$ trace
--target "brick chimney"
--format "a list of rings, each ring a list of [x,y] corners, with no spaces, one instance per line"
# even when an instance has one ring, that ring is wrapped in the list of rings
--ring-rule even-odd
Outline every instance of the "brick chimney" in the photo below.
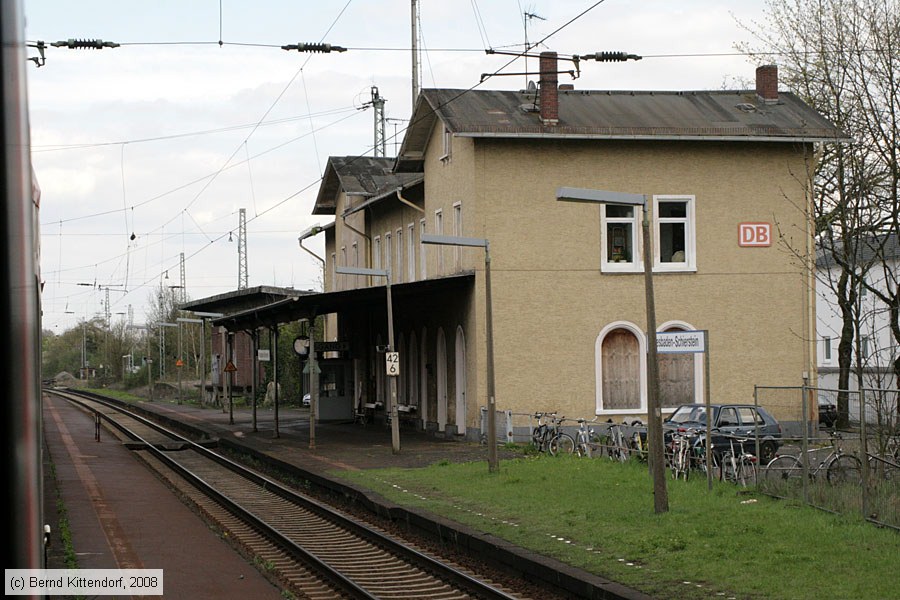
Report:
[[[557,52],[542,52],[540,55],[540,117],[543,125],[548,126],[553,126],[558,124],[559,120],[559,105],[557,65]]]
[[[778,71],[776,65],[761,65],[756,70],[756,90],[757,94],[762,101],[767,104],[777,103],[778,99]]]

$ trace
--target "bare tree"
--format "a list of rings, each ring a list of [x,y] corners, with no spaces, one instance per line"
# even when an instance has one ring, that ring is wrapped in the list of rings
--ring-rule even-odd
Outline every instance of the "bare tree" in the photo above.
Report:
[[[900,346],[900,299],[895,268],[880,245],[898,233],[898,148],[900,144],[900,12],[899,0],[768,0],[765,23],[744,25],[756,40],[742,49],[772,58],[779,63],[781,81],[855,140],[850,144],[834,144],[822,146],[813,188],[818,249],[830,264],[839,268],[826,270],[826,283],[834,291],[842,323],[838,348],[839,389],[848,390],[853,365],[854,334],[860,328],[859,297],[864,288],[878,298],[890,311],[890,326],[895,344]],[[875,268],[888,274],[886,286],[872,287],[867,276]],[[847,393],[838,396],[838,409],[842,425],[847,423],[849,406]],[[900,355],[894,355],[892,368],[896,381],[900,381]]]

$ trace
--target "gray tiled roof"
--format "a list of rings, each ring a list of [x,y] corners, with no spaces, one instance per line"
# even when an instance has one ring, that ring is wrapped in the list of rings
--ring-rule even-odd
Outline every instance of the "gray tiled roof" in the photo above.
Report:
[[[362,156],[331,156],[328,160],[323,181],[320,187],[313,213],[334,215],[337,196],[340,191],[349,196],[370,197],[402,186],[418,175],[392,172],[395,160],[391,158]]]
[[[412,121],[400,153],[400,161],[415,160],[420,156],[437,117],[456,135],[473,137],[689,140],[769,141],[783,142],[846,141],[846,136],[836,127],[792,93],[780,92],[777,103],[763,103],[753,91],[688,91],[684,92],[559,90],[559,123],[554,126],[545,126],[540,122],[537,92],[445,89],[424,89],[420,95]]]
[[[885,260],[893,260],[900,261],[900,236],[892,233],[873,236],[862,241],[858,248],[857,264],[864,265]],[[836,265],[833,255],[819,244],[816,253],[816,266],[820,268],[830,268]],[[840,241],[836,240],[834,245],[838,245]]]

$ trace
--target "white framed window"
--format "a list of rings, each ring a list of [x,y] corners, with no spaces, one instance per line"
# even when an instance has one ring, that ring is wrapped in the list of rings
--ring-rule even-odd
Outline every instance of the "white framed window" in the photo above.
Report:
[[[461,202],[457,202],[453,204],[453,227],[454,235],[458,237],[462,237],[462,221]],[[455,270],[458,271],[461,269],[461,247],[457,245],[454,249],[455,259]]]
[[[381,236],[376,236],[373,241],[373,269],[381,269],[382,260],[381,259]]]
[[[384,241],[384,252],[383,269],[391,271],[391,275],[393,278],[392,258],[393,260],[392,249],[392,236],[391,232],[386,232],[383,237]]]
[[[402,282],[404,274],[403,264],[403,232],[402,228],[398,228],[395,233],[396,261],[396,267],[393,273],[396,282]]]
[[[869,336],[862,336],[860,339],[860,355],[862,359],[867,359],[870,355],[870,340]]]
[[[695,216],[695,196],[658,195],[653,197],[653,245],[654,255],[653,259],[655,271],[696,271]]]
[[[451,157],[452,145],[452,135],[449,129],[444,125],[442,136],[442,155],[440,156],[440,160],[445,163],[449,161]]]
[[[419,252],[420,276],[422,280],[427,279],[427,260],[426,245],[421,242],[422,237],[426,232],[426,219],[422,218],[419,223],[421,225],[419,226],[420,234]]]
[[[412,282],[416,280],[415,263],[415,227],[414,223],[409,223],[407,226],[407,273],[408,281]]]
[[[435,210],[435,235],[443,235],[443,220],[442,209]],[[437,258],[437,269],[439,274],[443,274],[443,246],[439,246],[436,248]]]
[[[823,337],[824,358],[825,362],[831,362],[832,358],[832,345],[831,341],[832,341],[830,337]]]
[[[643,268],[639,235],[639,218],[640,208],[633,206],[604,204],[600,206],[602,238],[601,249],[601,271],[608,272],[641,272]]]

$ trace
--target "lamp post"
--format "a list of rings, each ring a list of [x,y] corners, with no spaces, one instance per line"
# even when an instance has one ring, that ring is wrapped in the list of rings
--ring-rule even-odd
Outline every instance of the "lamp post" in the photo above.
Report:
[[[344,274],[383,277],[386,281],[388,332],[388,347],[386,357],[391,356],[394,352],[394,335],[391,286],[391,270],[374,269],[353,267],[335,267],[335,273]],[[399,413],[397,403],[397,376],[400,371],[387,371],[390,381],[392,446],[392,451],[395,455],[400,452],[399,422]]]
[[[648,346],[647,372],[648,378],[648,434],[650,470],[653,486],[655,513],[668,512],[668,498],[665,479],[662,424],[658,393],[659,389],[655,305],[652,274],[652,255],[647,195],[608,191],[566,187],[559,187],[556,193],[557,201],[582,202],[601,204],[625,205],[642,208],[643,259]]]
[[[428,244],[474,247],[482,247],[485,251],[485,285],[486,331],[487,393],[488,398],[487,407],[487,430],[488,462],[489,472],[498,472],[499,468],[498,462],[496,430],[494,352],[492,318],[492,296],[490,266],[491,262],[489,240],[482,238],[476,238],[427,234],[422,233],[420,242]]]

